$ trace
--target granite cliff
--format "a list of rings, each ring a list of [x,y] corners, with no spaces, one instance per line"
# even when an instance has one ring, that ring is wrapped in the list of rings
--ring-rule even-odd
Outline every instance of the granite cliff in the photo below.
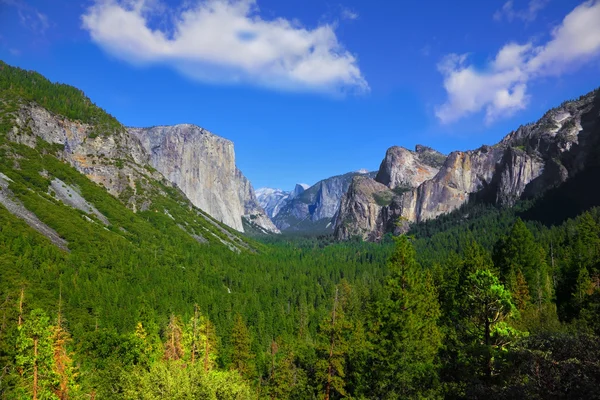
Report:
[[[239,231],[243,231],[242,218],[247,218],[267,231],[277,233],[278,229],[272,223],[258,203],[252,185],[235,165],[234,147],[232,142],[197,126],[188,124],[182,124],[173,126],[160,126],[149,128],[128,128],[130,136],[137,138],[148,155],[150,165],[183,191],[193,204],[206,212],[214,218]]]

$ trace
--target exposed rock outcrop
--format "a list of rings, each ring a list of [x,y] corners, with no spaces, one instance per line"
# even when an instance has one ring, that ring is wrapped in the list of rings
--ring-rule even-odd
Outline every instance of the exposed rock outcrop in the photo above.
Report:
[[[146,200],[137,198],[138,185],[149,180],[162,182],[168,186],[176,185],[191,202],[214,218],[239,231],[243,231],[242,217],[252,218],[257,225],[270,232],[279,232],[257,202],[252,186],[236,167],[233,143],[194,125],[182,125],[147,128],[121,128],[108,135],[95,134],[95,127],[54,114],[35,104],[22,104],[15,120],[15,125],[9,136],[10,140],[33,147],[37,146],[37,138],[59,146],[59,156],[93,181],[105,187],[111,194],[124,200],[134,209],[146,209],[149,205]]]
[[[399,187],[416,187],[435,176],[444,160],[445,156],[432,149],[422,146],[418,146],[417,151],[413,152],[402,147],[394,146],[387,150],[385,158],[382,162],[376,177],[376,181],[385,185],[392,189]]]
[[[53,229],[41,221],[33,212],[29,211],[17,197],[13,193],[9,188],[9,185],[12,180],[0,172],[0,204],[6,208],[10,213],[21,219],[31,227],[36,230],[51,241],[55,245],[61,249],[68,252],[68,243]]]
[[[597,90],[574,101],[567,102],[548,112],[536,123],[523,126],[508,135],[497,145],[485,146],[473,151],[451,153],[435,175],[427,177],[433,169],[423,170],[415,161],[415,154],[423,153],[423,147],[418,147],[415,153],[397,147],[389,149],[374,182],[355,180],[344,198],[336,223],[335,234],[338,239],[346,239],[357,235],[370,240],[379,240],[386,232],[407,230],[409,223],[424,221],[455,210],[470,199],[492,202],[501,206],[512,206],[518,199],[539,195],[550,188],[560,184],[597,161],[600,148],[600,96]],[[426,148],[429,159],[439,163],[439,157]],[[409,190],[396,190],[410,187],[410,181],[417,185]],[[374,190],[374,196],[365,195]],[[429,162],[430,168],[437,168]]]
[[[171,126],[158,126],[150,128],[128,128],[130,134],[138,139],[149,156],[149,164],[161,173],[171,182],[181,189],[194,205],[203,210],[219,221],[239,231],[243,231],[241,218],[244,214],[244,207],[240,197],[240,187],[234,153],[233,143],[194,125],[186,124]]]
[[[105,187],[112,195],[117,196],[128,188],[135,192],[135,181],[142,176],[151,174],[153,179],[161,180],[163,176],[146,171],[140,166],[147,164],[149,157],[136,138],[129,135],[125,129],[118,130],[109,135],[96,135],[93,126],[76,121],[54,114],[35,104],[31,103],[22,106],[17,115],[13,129],[9,135],[10,140],[32,147],[36,146],[38,137],[49,143],[61,146],[59,156],[93,181]]]

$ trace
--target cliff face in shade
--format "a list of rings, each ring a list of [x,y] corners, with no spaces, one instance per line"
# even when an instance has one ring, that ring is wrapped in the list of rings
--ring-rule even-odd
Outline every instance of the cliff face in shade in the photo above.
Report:
[[[278,214],[282,207],[284,207],[288,202],[302,194],[305,190],[309,188],[309,185],[305,184],[296,184],[293,191],[284,191],[280,189],[262,188],[256,190],[256,195],[259,204],[264,210],[268,217],[272,219]]]
[[[378,240],[387,232],[404,232],[410,223],[424,221],[455,210],[469,200],[492,202],[500,206],[511,206],[519,199],[536,196],[553,187],[559,185],[597,161],[600,148],[600,97],[597,90],[574,101],[565,102],[561,106],[549,111],[536,123],[522,126],[505,137],[500,143],[465,152],[457,151],[448,156],[435,174],[431,175],[441,157],[433,157],[428,148],[430,170],[418,164],[419,149],[413,152],[395,146],[388,150],[375,180],[355,179],[341,202],[341,208],[336,220],[335,235],[341,241],[357,235],[369,240]]]
[[[149,156],[149,164],[162,174],[188,197],[193,204],[214,218],[239,231],[243,231],[242,217],[246,216],[269,232],[278,232],[258,203],[251,184],[236,167],[233,143],[195,125],[182,124],[173,126],[160,126],[149,128],[128,128],[129,133],[139,141]]]

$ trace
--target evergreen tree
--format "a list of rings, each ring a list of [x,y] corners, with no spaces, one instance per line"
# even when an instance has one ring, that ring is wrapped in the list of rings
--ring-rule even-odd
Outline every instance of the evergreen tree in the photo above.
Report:
[[[516,276],[515,290],[514,293],[514,301],[519,311],[524,311],[527,306],[530,302],[529,289],[525,278],[520,269],[519,269]]]
[[[346,293],[340,295],[340,287],[336,287],[332,309],[330,317],[324,320],[319,327],[319,332],[317,350],[318,361],[316,367],[316,375],[323,398],[326,400],[346,395],[345,386],[345,369],[346,359],[348,352],[348,340],[352,327],[351,323],[347,320],[344,309],[347,298]]]
[[[271,347],[271,353],[273,356],[273,360],[269,378],[269,397],[272,399],[289,399],[295,385],[295,369],[293,353],[284,349],[282,356],[277,357],[275,355],[282,352]],[[273,343],[277,347],[276,343],[274,340]]]
[[[237,314],[235,318],[231,339],[231,343],[233,352],[232,357],[232,368],[236,369],[244,378],[249,379],[254,376],[254,362],[253,364],[254,355],[251,351],[251,337],[247,327],[241,315]]]
[[[472,337],[483,350],[484,376],[489,380],[492,376],[494,351],[502,348],[510,343],[520,333],[506,325],[506,320],[517,313],[510,294],[490,270],[479,270],[469,276],[468,283],[468,292],[467,311],[470,323],[470,330]]]
[[[527,283],[532,301],[541,309],[543,303],[549,302],[552,297],[552,291],[547,264],[546,264],[544,251],[536,242],[531,232],[521,219],[517,219],[511,230],[510,234],[499,241],[494,248],[494,264],[498,269],[502,280],[509,290],[514,293],[516,291],[517,277],[518,272],[521,271],[525,278]]]
[[[437,324],[440,314],[436,291],[431,277],[423,272],[415,260],[415,253],[412,245],[406,235],[396,239],[396,247],[389,263],[390,274],[385,287],[385,299],[377,306],[376,327],[374,333],[374,358],[373,367],[376,375],[373,394],[380,398],[390,399],[430,397],[435,396],[438,390],[436,357],[441,344],[442,335]]]

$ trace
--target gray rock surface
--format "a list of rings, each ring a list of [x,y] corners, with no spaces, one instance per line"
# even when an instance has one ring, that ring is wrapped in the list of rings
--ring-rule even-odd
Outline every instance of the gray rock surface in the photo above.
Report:
[[[233,143],[194,125],[186,124],[171,126],[160,126],[149,128],[129,128],[129,133],[140,141],[143,147],[149,155],[150,165],[161,173],[171,182],[184,192],[193,204],[221,222],[239,231],[243,231],[241,218],[244,214],[244,208],[239,194],[240,190],[234,152]]]
[[[236,177],[239,187],[239,192],[240,202],[242,202],[244,211],[243,217],[249,222],[255,225],[265,233],[280,233],[279,229],[275,226],[265,211],[260,205],[254,190],[250,182],[242,173],[238,168],[236,172]]]
[[[197,126],[188,124],[181,124],[173,126],[160,126],[149,128],[129,128],[129,133],[138,139],[148,154],[150,164],[183,192],[194,205],[208,213],[212,217],[239,231],[243,231],[242,217],[248,218],[267,231],[278,234],[278,230],[273,224],[258,203],[251,184],[235,165],[234,147],[232,142]]]
[[[291,192],[284,191],[280,189],[266,188],[260,188],[256,190],[256,196],[260,206],[264,209],[266,213],[270,218],[274,218],[280,210],[286,203],[290,196]]]
[[[12,214],[26,222],[30,227],[36,230],[50,240],[56,246],[65,251],[69,251],[67,241],[62,238],[56,231],[44,223],[32,212],[27,209],[19,199],[15,197],[9,187],[11,180],[5,175],[0,172],[0,204],[2,205]]]
[[[105,216],[83,197],[81,195],[77,189],[65,183],[58,178],[54,178],[51,182],[49,189],[49,193],[54,193],[55,197],[71,207],[78,209],[88,214],[93,214],[105,225],[110,225],[109,220]]]
[[[402,147],[394,146],[387,150],[385,158],[382,162],[376,177],[376,181],[385,185],[392,189],[399,187],[410,188],[418,187],[419,185],[435,176],[444,160],[445,156],[434,150],[421,146],[416,147],[419,151],[411,151]]]

